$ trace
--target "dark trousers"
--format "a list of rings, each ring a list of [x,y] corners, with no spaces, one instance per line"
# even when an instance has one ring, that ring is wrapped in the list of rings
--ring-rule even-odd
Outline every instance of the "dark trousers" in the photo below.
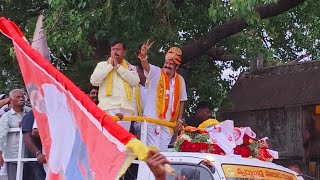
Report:
[[[8,162],[7,164],[7,168],[8,180],[14,180],[16,179],[17,169],[17,163],[13,162]]]
[[[33,173],[33,180],[45,180],[46,178],[46,174],[44,170],[43,165],[38,163],[39,162],[30,162],[27,164],[29,164]]]
[[[40,164],[36,162],[30,162],[28,163],[24,163],[23,176],[23,180],[45,180],[46,176],[46,174],[43,168],[43,165]],[[17,170],[17,163],[12,162],[8,162],[7,164],[7,168],[8,180],[16,180]]]

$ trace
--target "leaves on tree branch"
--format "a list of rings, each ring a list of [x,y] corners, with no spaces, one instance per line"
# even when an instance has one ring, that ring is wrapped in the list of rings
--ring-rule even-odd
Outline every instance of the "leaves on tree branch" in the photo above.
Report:
[[[228,22],[222,24],[216,27],[211,30],[206,34],[202,36],[197,40],[192,43],[182,47],[183,55],[183,63],[186,63],[200,56],[206,52],[216,44],[222,40],[244,30],[248,25],[244,19],[235,19]],[[289,10],[301,4],[306,0],[280,0],[276,3],[269,4],[267,5],[263,5],[256,8],[256,12],[259,13],[260,17],[263,19],[271,17],[276,16]]]

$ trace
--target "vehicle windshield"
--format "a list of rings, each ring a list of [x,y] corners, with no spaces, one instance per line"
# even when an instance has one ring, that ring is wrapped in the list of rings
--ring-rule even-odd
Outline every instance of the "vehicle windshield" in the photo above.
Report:
[[[175,169],[176,175],[184,176],[189,180],[189,179],[200,180],[212,180],[214,179],[210,170],[205,166],[201,165],[197,167],[197,165],[195,164],[187,164],[171,163],[171,166]],[[172,176],[168,176],[167,175],[166,180],[174,180],[174,177]]]
[[[261,167],[253,166],[238,165],[232,164],[223,164],[222,167],[223,170],[226,178],[226,180],[262,180],[266,179],[279,180],[295,180],[297,179],[295,175],[288,172],[283,171],[274,169]]]

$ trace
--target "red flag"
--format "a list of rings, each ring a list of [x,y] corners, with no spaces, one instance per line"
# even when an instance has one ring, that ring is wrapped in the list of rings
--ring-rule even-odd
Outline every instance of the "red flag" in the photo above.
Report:
[[[19,64],[30,98],[43,145],[44,152],[48,160],[49,174],[48,172],[49,179],[115,179],[120,177],[135,157],[133,154],[129,154],[129,148],[140,159],[146,159],[148,149],[132,135],[115,122],[92,102],[84,93],[34,49],[28,43],[19,29],[13,22],[8,20],[0,16],[0,31],[7,36],[12,39]]]

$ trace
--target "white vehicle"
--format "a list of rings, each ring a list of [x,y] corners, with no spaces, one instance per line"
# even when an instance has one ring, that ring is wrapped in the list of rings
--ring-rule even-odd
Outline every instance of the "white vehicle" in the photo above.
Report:
[[[282,166],[273,163],[261,161],[257,159],[249,158],[244,158],[236,156],[224,156],[212,154],[204,153],[197,153],[175,152],[163,152],[162,154],[169,160],[171,165],[175,170],[177,175],[182,175],[186,176],[188,180],[255,180],[259,179],[260,180],[264,179],[273,180],[290,180],[303,179],[302,177],[298,176],[298,174]],[[154,180],[154,176],[148,167],[145,163],[140,162],[137,180]],[[174,176],[167,176],[167,180],[174,180]]]

